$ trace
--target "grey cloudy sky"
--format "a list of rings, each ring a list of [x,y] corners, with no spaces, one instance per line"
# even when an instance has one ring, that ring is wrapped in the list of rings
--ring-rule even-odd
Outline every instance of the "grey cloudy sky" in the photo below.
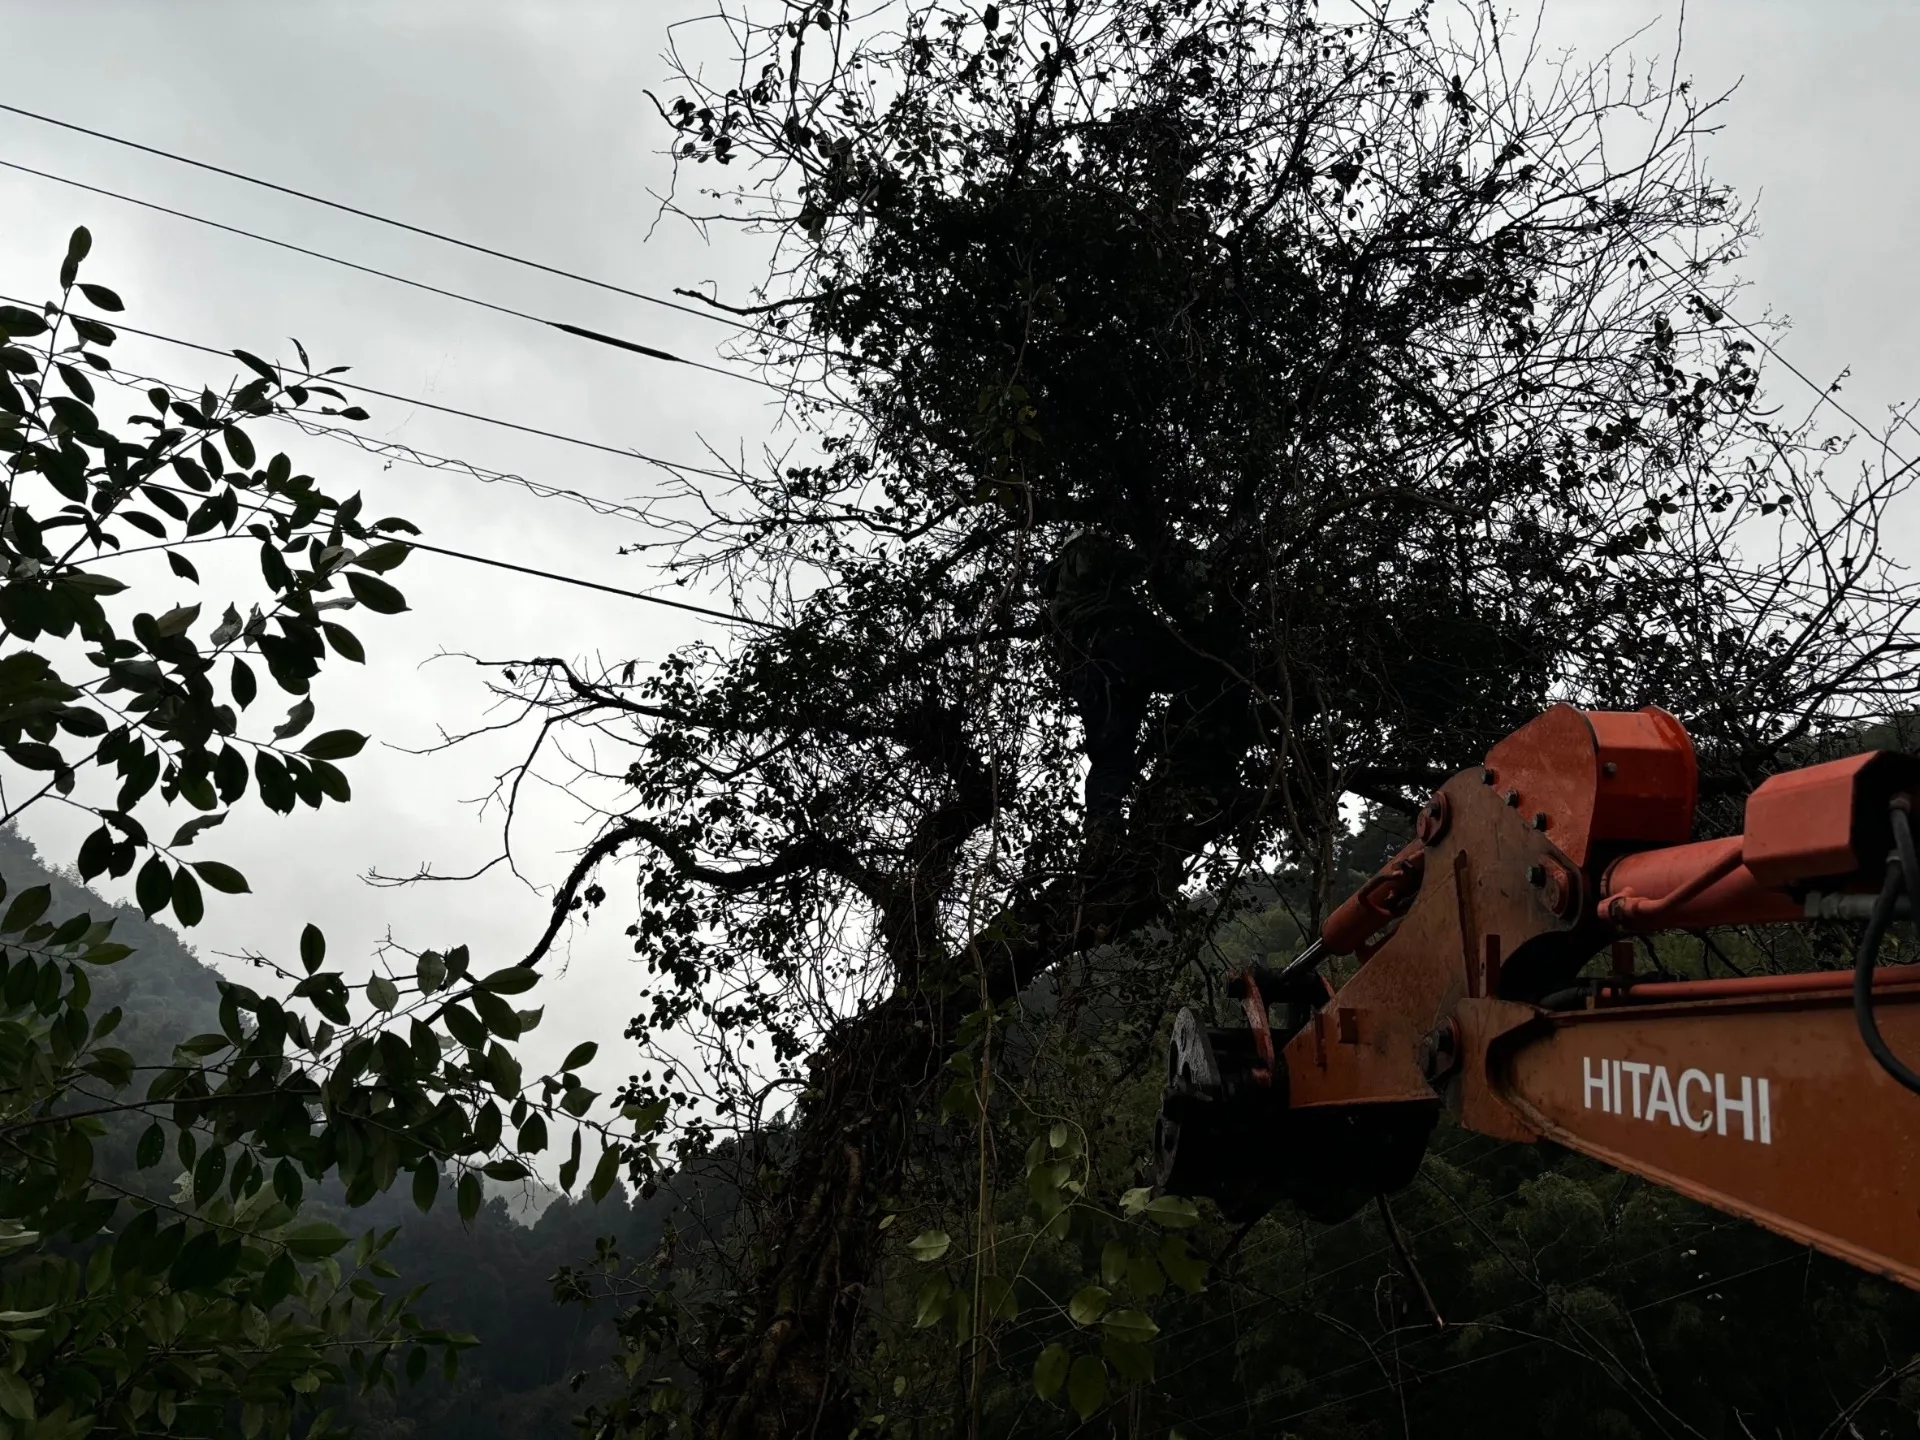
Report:
[[[655,218],[665,135],[643,90],[661,85],[666,25],[712,8],[713,0],[237,3],[229,0],[0,0],[1,99],[656,294],[710,281],[739,296],[761,273],[757,247]],[[96,236],[88,273],[126,295],[132,325],[290,358],[289,335],[371,385],[679,460],[760,445],[777,417],[764,391],[640,358],[0,170],[0,292],[32,296],[49,290],[70,228],[84,222]],[[1787,353],[1817,378],[1854,367],[1844,398],[1870,421],[1920,388],[1919,274],[1906,256],[1920,211],[1920,183],[1906,153],[1920,126],[1920,93],[1908,76],[1920,43],[1920,8],[1893,0],[1698,0],[1686,10],[1684,67],[1707,92],[1741,83],[1708,154],[1717,175],[1763,203],[1745,310],[1791,318]],[[256,895],[218,903],[192,939],[206,956],[248,948],[286,952],[303,919],[322,919],[341,954],[365,954],[386,931],[412,946],[468,942],[485,968],[517,958],[543,922],[543,896],[499,872],[472,884],[375,891],[356,878],[363,870],[456,872],[494,853],[498,827],[471,805],[514,752],[491,742],[428,758],[372,747],[350,766],[357,800],[344,810],[236,820],[201,843],[249,871]],[[440,652],[658,658],[702,623],[645,605],[420,556],[398,574],[415,608],[402,618],[356,621],[372,656],[366,670],[322,682],[322,723],[352,723],[392,746],[416,747],[485,718],[478,674]],[[724,329],[1,113],[0,156],[565,320],[709,359]],[[286,449],[337,493],[364,488],[373,511],[410,516],[435,542],[628,586],[650,582],[643,565],[614,552],[643,537],[632,525],[513,490],[373,460],[346,448],[261,426],[255,440]],[[379,400],[366,433],[616,500],[649,490],[657,476],[642,464]],[[549,1064],[578,1038],[616,1042],[639,988],[621,936],[620,880],[603,922],[575,934],[529,1058]],[[1643,29],[1635,53],[1671,55],[1678,7],[1639,0],[1546,0],[1544,39],[1588,53]],[[586,832],[556,797],[537,794],[520,849],[530,881],[552,882]],[[232,368],[128,336],[116,350],[121,364],[193,381],[223,379]],[[25,828],[64,858],[82,831],[58,812],[34,812]],[[1804,408],[1788,377],[1774,377],[1778,397]]]

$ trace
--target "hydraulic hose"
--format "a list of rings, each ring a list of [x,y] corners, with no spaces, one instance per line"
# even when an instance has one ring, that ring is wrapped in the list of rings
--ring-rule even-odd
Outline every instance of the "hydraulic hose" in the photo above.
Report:
[[[1890,815],[1897,849],[1890,858],[1885,883],[1872,909],[1855,958],[1853,992],[1854,1010],[1859,1031],[1870,1053],[1888,1074],[1910,1091],[1920,1095],[1920,1075],[1891,1051],[1880,1031],[1873,1010],[1873,977],[1878,951],[1903,891],[1920,906],[1920,848],[1916,847],[1908,812],[1904,804],[1896,804]]]

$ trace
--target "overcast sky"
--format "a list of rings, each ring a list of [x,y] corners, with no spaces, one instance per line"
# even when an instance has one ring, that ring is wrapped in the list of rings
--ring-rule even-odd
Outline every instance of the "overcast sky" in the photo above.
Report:
[[[642,90],[661,86],[665,26],[714,0],[216,3],[212,0],[0,0],[1,99],[643,291],[707,283],[741,296],[761,273],[757,248],[655,220],[665,134]],[[86,274],[123,292],[132,325],[288,359],[296,335],[320,364],[349,363],[367,384],[678,460],[760,445],[776,418],[766,391],[644,359],[11,172],[0,171],[0,293],[47,294],[72,226],[88,224],[96,241]],[[1897,398],[1920,394],[1920,336],[1912,322],[1920,276],[1906,254],[1920,216],[1920,182],[1908,154],[1920,117],[1911,57],[1920,53],[1920,7],[1891,0],[1698,0],[1686,10],[1683,66],[1707,92],[1740,85],[1708,154],[1716,174],[1762,204],[1744,311],[1791,318],[1787,353],[1817,378],[1854,368],[1843,398],[1874,423]],[[375,891],[356,878],[365,870],[456,872],[494,853],[498,824],[471,805],[512,756],[496,744],[424,758],[374,746],[349,765],[357,797],[349,808],[239,819],[201,841],[207,855],[242,864],[257,893],[216,903],[191,940],[207,958],[246,948],[286,952],[304,919],[324,923],[339,955],[364,955],[387,930],[411,946],[469,942],[482,969],[516,960],[542,926],[545,899],[499,872],[472,884]],[[641,604],[418,555],[399,573],[412,613],[356,621],[371,663],[319,686],[322,725],[352,723],[390,746],[415,747],[485,718],[478,674],[441,652],[655,659],[700,631],[700,622]],[[0,112],[0,156],[560,319],[710,360],[724,328],[456,249]],[[507,488],[376,460],[262,425],[255,442],[289,450],[335,494],[364,488],[372,511],[408,515],[434,542],[627,586],[651,583],[642,564],[615,551],[644,537],[633,525]],[[379,400],[366,433],[616,500],[648,491],[658,477],[643,464]],[[575,933],[528,1058],[545,1065],[582,1037],[610,1044],[603,1079],[627,1073],[618,1038],[640,980],[626,957],[624,875],[600,923]],[[1544,32],[1552,44],[1590,52],[1638,31],[1637,54],[1672,54],[1678,7],[1632,0],[1548,0]],[[564,809],[544,802],[519,840],[530,879],[550,883],[586,835]],[[234,368],[127,336],[115,358],[169,378],[220,381]],[[24,827],[64,860],[83,831],[47,810]],[[1804,407],[1785,375],[1774,392]]]

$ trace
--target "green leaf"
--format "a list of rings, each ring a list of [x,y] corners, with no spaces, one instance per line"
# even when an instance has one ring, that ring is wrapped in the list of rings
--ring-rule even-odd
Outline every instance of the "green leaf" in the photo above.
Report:
[[[461,1175],[456,1188],[458,1214],[463,1222],[470,1224],[477,1214],[482,1198],[482,1188],[479,1176],[471,1170]]]
[[[517,965],[493,972],[480,980],[478,984],[485,990],[495,994],[510,995],[523,993],[535,987],[540,977],[534,967]]]
[[[949,1312],[953,1286],[944,1275],[935,1275],[923,1284],[916,1297],[915,1328],[922,1329],[937,1325]]]
[[[1083,1355],[1073,1361],[1069,1374],[1067,1389],[1069,1402],[1080,1421],[1085,1422],[1104,1404],[1107,1397],[1108,1379],[1104,1363],[1097,1356]]]
[[[197,604],[177,607],[166,612],[155,621],[155,628],[162,637],[172,637],[184,634],[198,617],[201,607]]]
[[[99,309],[112,313],[122,312],[125,307],[117,293],[105,286],[89,283],[83,283],[78,287],[87,300]]]
[[[480,1020],[490,1032],[503,1039],[517,1039],[522,1030],[518,1014],[511,1006],[494,994],[483,989],[477,989],[470,993],[469,999]]]
[[[1099,1319],[1106,1308],[1111,1293],[1105,1288],[1100,1286],[1087,1286],[1078,1291],[1071,1299],[1068,1306],[1068,1313],[1073,1322],[1083,1326],[1090,1325]]]
[[[1110,1290],[1117,1287],[1124,1281],[1131,1256],[1127,1245],[1121,1241],[1110,1241],[1103,1247],[1100,1264],[1101,1282]]]
[[[50,886],[38,885],[21,892],[9,906],[0,924],[0,933],[15,933],[23,931],[41,919],[49,906],[51,897]]]
[[[173,893],[172,877],[168,865],[158,854],[150,855],[137,874],[135,888],[136,899],[144,914],[150,917],[165,909],[172,899]]]
[[[1205,1287],[1206,1263],[1203,1259],[1193,1256],[1184,1237],[1169,1233],[1163,1239],[1158,1251],[1159,1265],[1173,1281],[1189,1294],[1199,1294]]]
[[[1124,1192],[1120,1199],[1120,1207],[1123,1214],[1129,1217],[1135,1217],[1152,1201],[1153,1195],[1151,1187],[1135,1187]]]
[[[1159,1196],[1144,1207],[1144,1216],[1166,1229],[1183,1229],[1197,1224],[1200,1219],[1194,1201],[1178,1196]]]
[[[233,867],[217,861],[194,862],[192,868],[209,886],[220,893],[231,894],[250,893],[250,888],[244,876]]]
[[[416,1166],[413,1174],[412,1197],[417,1208],[424,1214],[429,1211],[436,1197],[440,1176],[439,1164],[430,1157]]]
[[[372,611],[382,614],[403,613],[408,608],[401,592],[391,585],[371,575],[350,569],[346,574],[347,583],[355,599]]]
[[[196,837],[204,831],[224,823],[226,816],[222,813],[198,816],[187,822],[177,829],[170,843],[171,848],[179,848],[192,844]]]
[[[1056,1342],[1045,1347],[1036,1360],[1033,1370],[1033,1382],[1036,1393],[1042,1400],[1051,1401],[1060,1393],[1066,1382],[1072,1357],[1065,1345]]]
[[[597,1053],[597,1042],[587,1041],[575,1046],[567,1055],[559,1068],[562,1072],[578,1070],[591,1062]]]
[[[379,573],[384,573],[398,567],[408,556],[411,548],[404,542],[390,540],[371,546],[353,559],[354,565]]]
[[[223,1243],[220,1232],[208,1230],[191,1237],[169,1270],[168,1282],[176,1290],[210,1290],[216,1287],[232,1273],[241,1258],[241,1245],[237,1242]]]
[[[156,1121],[149,1125],[142,1134],[136,1146],[135,1161],[137,1168],[144,1170],[159,1162],[164,1153],[165,1136],[162,1126]]]
[[[950,1248],[951,1238],[945,1231],[931,1230],[923,1232],[907,1244],[907,1251],[914,1260],[923,1263],[930,1263],[941,1259]]]
[[[300,751],[302,755],[328,761],[349,758],[359,753],[366,743],[368,737],[349,730],[336,730],[325,732],[309,741]]]
[[[365,649],[356,636],[344,626],[333,622],[321,621],[321,628],[326,639],[341,657],[353,663],[365,663]]]
[[[11,1369],[0,1368],[0,1411],[12,1418],[24,1422],[31,1422],[35,1415],[34,1399],[31,1390],[23,1379]]]
[[[1118,1340],[1132,1344],[1144,1344],[1152,1340],[1159,1332],[1159,1328],[1151,1318],[1138,1310],[1124,1309],[1108,1312],[1101,1322],[1104,1331]]]
[[[204,916],[204,905],[202,893],[197,882],[187,866],[182,866],[174,872],[171,893],[172,904],[178,921],[188,927],[196,926]]]
[[[315,709],[311,695],[299,700],[291,707],[286,721],[272,730],[272,737],[277,740],[290,739],[305,729],[313,720]]]
[[[310,975],[319,969],[325,958],[326,944],[324,934],[314,925],[309,923],[304,926],[299,943],[300,958],[305,972]]]
[[[618,1176],[622,1154],[620,1147],[611,1145],[603,1150],[587,1189],[590,1197],[596,1204],[606,1196]]]
[[[40,335],[49,329],[47,321],[38,313],[15,305],[0,305],[0,334],[13,338],[24,338]]]
[[[392,1011],[399,1001],[399,992],[392,981],[383,976],[375,975],[368,981],[367,990],[369,1001],[380,1011]]]
[[[218,1189],[226,1174],[227,1162],[225,1148],[218,1144],[211,1144],[200,1156],[193,1169],[193,1196],[196,1205],[204,1204]]]
[[[279,373],[268,363],[247,351],[238,348],[230,352],[263,379],[274,385],[279,385]]]
[[[486,1028],[467,1010],[456,1002],[448,1005],[443,1015],[443,1020],[448,1031],[458,1043],[470,1049],[482,1049],[486,1044],[487,1039]]]
[[[284,1242],[289,1250],[297,1259],[309,1261],[324,1259],[337,1253],[349,1243],[349,1237],[335,1226],[325,1222],[312,1222],[293,1229],[284,1236]]]

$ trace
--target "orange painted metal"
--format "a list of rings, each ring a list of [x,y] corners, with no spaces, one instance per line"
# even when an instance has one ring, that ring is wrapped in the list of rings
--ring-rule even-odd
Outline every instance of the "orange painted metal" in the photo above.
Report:
[[[1359,951],[1370,937],[1406,909],[1419,889],[1425,860],[1425,844],[1417,839],[1406,846],[1327,918],[1322,927],[1321,938],[1329,954],[1346,955]]]
[[[1861,1045],[1847,995],[1802,993],[1556,1014],[1538,1013],[1493,1041],[1483,1079],[1508,1110],[1538,1134],[1914,1288],[1920,1286],[1920,1102],[1886,1074]],[[1920,1057],[1920,988],[1888,987],[1878,1003],[1881,1028],[1897,1051]]]
[[[1920,1101],[1900,1088],[1865,1050],[1850,1010],[1849,976],[1837,973],[1643,985],[1602,978],[1587,1009],[1544,1008],[1610,946],[1616,977],[1632,966],[1628,935],[1720,924],[1795,921],[1806,915],[1805,881],[1843,892],[1877,888],[1887,852],[1886,806],[1902,789],[1920,789],[1920,761],[1882,754],[1776,778],[1750,797],[1747,835],[1688,845],[1697,790],[1695,753],[1680,724],[1665,712],[1585,713],[1561,705],[1493,747],[1484,768],[1455,775],[1439,791],[1419,840],[1329,920],[1322,937],[1334,954],[1359,950],[1364,964],[1279,1052],[1288,1115],[1331,1192],[1412,1167],[1381,1162],[1382,1146],[1414,1161],[1443,1102],[1467,1128],[1514,1140],[1552,1139],[1920,1289]],[[1920,1061],[1920,974],[1888,971],[1875,976],[1880,1023],[1895,1049]]]
[[[1690,739],[1675,718],[1652,706],[1637,712],[1585,712],[1559,704],[1493,747],[1485,760],[1492,784],[1527,823],[1542,815],[1559,848],[1578,865],[1586,865],[1592,845],[1609,843],[1670,844],[1685,840],[1690,833],[1697,794],[1697,763]]]
[[[1731,924],[1784,922],[1805,919],[1803,905],[1785,890],[1763,884],[1743,863],[1744,837],[1736,836],[1627,854],[1605,870],[1601,885],[1600,918],[1623,934],[1647,934]]]
[[[1772,974],[1697,981],[1640,982],[1627,987],[1604,981],[1596,998],[1601,1005],[1610,1001],[1640,1004],[1660,1004],[1686,1000],[1696,1000],[1820,994],[1851,994],[1854,976],[1850,969],[1786,974]],[[1872,984],[1876,992],[1920,985],[1920,965],[1880,969],[1874,971]]]
[[[1762,884],[1777,885],[1856,872],[1865,858],[1853,851],[1858,780],[1879,757],[1868,753],[1775,776],[1761,784],[1749,798],[1745,809],[1744,860],[1747,868]]]

